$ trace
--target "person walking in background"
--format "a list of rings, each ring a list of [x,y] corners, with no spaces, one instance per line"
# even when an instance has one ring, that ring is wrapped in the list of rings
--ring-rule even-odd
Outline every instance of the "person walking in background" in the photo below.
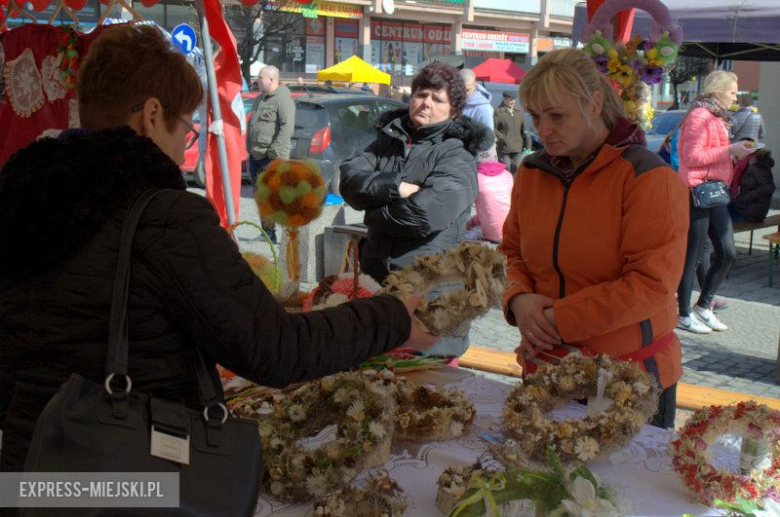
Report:
[[[502,102],[494,112],[494,123],[498,158],[512,174],[516,174],[523,156],[523,151],[532,147],[530,136],[524,125],[524,110],[516,104],[515,96],[509,92],[504,92],[502,96]]]
[[[260,71],[257,78],[262,94],[254,101],[248,129],[247,143],[249,158],[248,162],[250,176],[254,184],[257,177],[272,160],[278,158],[286,160],[290,158],[291,140],[294,129],[296,108],[288,87],[279,84],[279,70],[274,66],[265,66]],[[272,221],[262,220],[262,226],[271,239],[275,244],[276,240],[275,225]]]
[[[676,173],[679,169],[680,162],[679,160],[678,145],[681,128],[684,119],[668,134],[663,143],[659,153],[670,165]],[[710,269],[714,252],[714,248],[709,235],[705,235],[699,260],[696,266],[696,277],[701,291],[705,284],[707,271]],[[715,312],[728,308],[729,302],[722,298],[714,297],[711,303],[710,308]]]
[[[690,223],[684,270],[678,291],[678,328],[697,333],[707,333],[729,329],[715,315],[711,307],[716,292],[736,258],[732,224],[727,205],[704,208],[695,207],[692,196],[689,200]],[[690,189],[708,181],[724,181],[727,185],[731,183],[733,171],[732,156],[740,160],[754,151],[740,142],[729,145],[730,112],[728,108],[736,99],[738,88],[738,77],[732,72],[717,70],[710,73],[704,80],[704,94],[695,99],[682,124],[678,144],[678,154],[680,162],[679,175],[686,187]],[[711,238],[714,249],[714,258],[706,273],[698,300],[691,311],[691,299],[697,264],[701,259],[706,236]]]
[[[766,217],[770,208],[772,197],[776,188],[772,173],[772,169],[775,163],[768,149],[761,149],[739,161],[735,166],[734,175],[731,185],[732,202],[729,206],[730,215],[733,221],[762,222]]]
[[[627,119],[622,100],[588,55],[578,49],[564,49],[548,53],[526,74],[519,89],[524,108],[530,113],[545,148],[524,159],[517,176],[499,250],[506,254],[508,285],[503,299],[506,321],[518,327],[522,341],[516,352],[525,372],[531,373],[546,361],[554,361],[573,350],[608,355],[616,360],[634,361],[654,377],[662,389],[657,412],[650,424],[667,429],[674,426],[677,383],[682,374],[681,345],[674,332],[676,322],[674,294],[682,271],[687,233],[687,192],[671,169],[654,153],[646,148],[643,130]]]
[[[479,193],[475,202],[476,213],[467,224],[466,239],[483,239],[499,244],[503,239],[503,226],[510,208],[511,192],[514,180],[512,175],[503,163],[498,161],[496,147],[494,146],[477,156],[477,173]]]
[[[731,128],[732,132],[731,142],[733,143],[742,141],[748,139],[755,142],[763,141],[765,137],[765,127],[762,115],[753,109],[753,101],[752,94],[748,93],[743,93],[738,96],[738,101],[739,109],[732,117],[732,124]]]
[[[492,132],[494,128],[494,119],[493,121],[494,110],[491,104],[492,96],[484,87],[476,82],[476,74],[470,69],[464,68],[459,71],[461,77],[465,85],[467,97],[465,106],[463,109],[463,115],[467,116],[488,126]]]
[[[364,221],[369,231],[360,251],[361,270],[382,284],[390,272],[404,268],[417,258],[453,248],[463,239],[471,207],[477,197],[478,189],[475,155],[493,145],[495,137],[488,128],[470,118],[461,116],[466,97],[464,85],[456,69],[439,61],[424,67],[413,79],[409,107],[383,113],[377,120],[378,137],[363,153],[342,164],[340,190],[345,202],[354,209],[365,211]],[[467,335],[442,338],[428,353],[461,356],[469,345]],[[428,295],[434,297],[451,286],[443,286]]]

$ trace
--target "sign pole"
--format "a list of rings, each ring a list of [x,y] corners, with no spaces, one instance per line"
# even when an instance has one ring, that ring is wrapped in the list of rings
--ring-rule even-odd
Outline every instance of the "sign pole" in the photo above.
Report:
[[[202,0],[198,0],[196,4],[201,24],[201,32],[208,83],[208,91],[212,113],[212,122],[208,129],[217,139],[219,162],[228,221],[231,226],[236,222],[230,177],[223,129],[223,122],[214,67],[213,50],[209,29],[208,22],[205,16]]]

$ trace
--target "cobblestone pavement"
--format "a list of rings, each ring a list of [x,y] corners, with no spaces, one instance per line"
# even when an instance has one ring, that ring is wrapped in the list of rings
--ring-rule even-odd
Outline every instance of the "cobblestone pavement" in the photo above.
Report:
[[[718,314],[719,318],[731,328],[727,331],[703,335],[677,331],[683,345],[684,382],[758,395],[780,398],[780,385],[774,384],[780,334],[780,264],[775,264],[775,287],[768,288],[767,241],[759,236],[776,231],[768,229],[755,232],[752,254],[748,254],[749,232],[736,235],[738,258],[717,296],[729,302],[729,307]],[[473,323],[470,338],[473,345],[511,351],[517,346],[519,339],[517,329],[507,325],[500,310],[491,310],[488,315]],[[270,250],[253,229],[241,227],[237,233],[243,248],[268,254]],[[257,222],[257,212],[248,185],[242,188],[241,218]],[[348,209],[347,222],[360,221],[360,214]],[[500,376],[489,376],[503,382],[513,382]],[[200,189],[191,190],[202,193]]]

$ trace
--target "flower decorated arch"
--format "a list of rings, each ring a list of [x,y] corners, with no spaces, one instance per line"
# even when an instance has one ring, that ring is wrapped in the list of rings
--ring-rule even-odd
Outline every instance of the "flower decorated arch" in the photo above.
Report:
[[[673,68],[678,56],[679,47],[683,40],[682,29],[677,25],[666,6],[659,0],[607,0],[597,10],[583,34],[583,38],[586,43],[584,50],[590,55],[601,72],[605,74],[618,89],[630,119],[645,129],[649,127],[652,119],[652,110],[650,106],[650,86],[660,82],[664,73]],[[653,17],[654,23],[648,36],[636,35],[627,42],[615,41],[612,19],[616,14],[629,9],[639,9],[645,11]]]

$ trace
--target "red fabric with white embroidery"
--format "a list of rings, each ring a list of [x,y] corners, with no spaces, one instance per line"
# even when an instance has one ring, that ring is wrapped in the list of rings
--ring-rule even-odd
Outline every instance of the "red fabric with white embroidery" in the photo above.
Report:
[[[28,145],[48,129],[64,129],[77,126],[78,120],[75,90],[66,88],[60,78],[61,71],[58,62],[59,48],[63,37],[67,35],[63,28],[40,24],[26,24],[0,35],[0,167],[17,151]],[[78,34],[76,49],[79,55],[79,60],[83,58],[90,44],[102,31],[102,26],[88,35]]]

